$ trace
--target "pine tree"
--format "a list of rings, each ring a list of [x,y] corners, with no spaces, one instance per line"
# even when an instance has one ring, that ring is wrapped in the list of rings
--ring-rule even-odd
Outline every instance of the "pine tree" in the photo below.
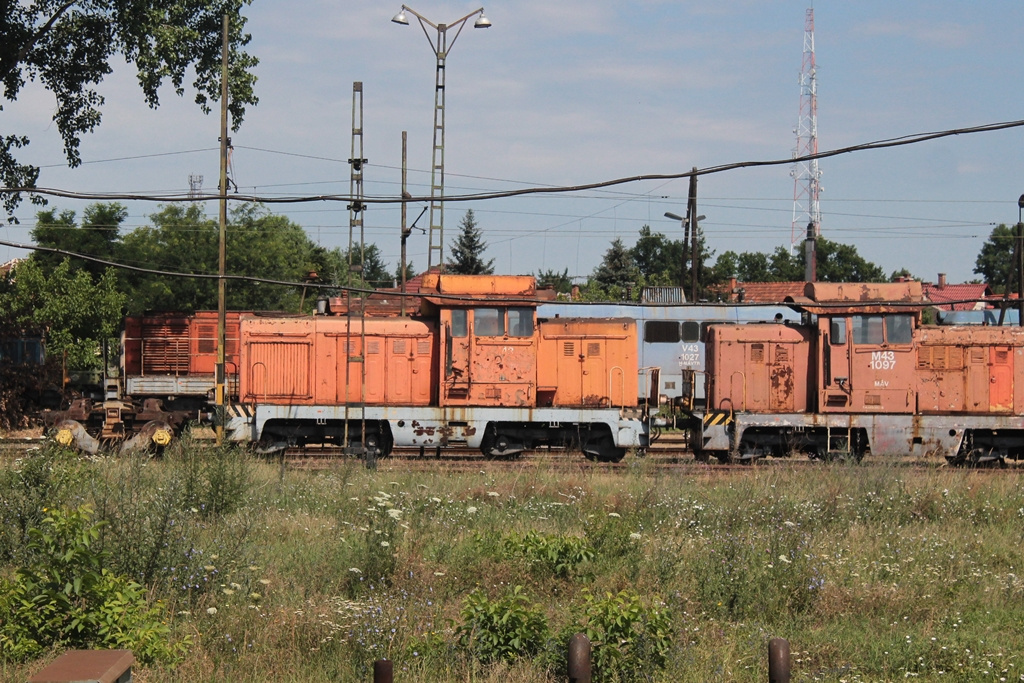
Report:
[[[446,266],[447,272],[454,274],[472,275],[487,274],[493,274],[493,259],[485,262],[482,257],[488,245],[482,240],[482,233],[477,224],[473,210],[469,209],[459,224],[461,232],[451,251],[451,259]]]

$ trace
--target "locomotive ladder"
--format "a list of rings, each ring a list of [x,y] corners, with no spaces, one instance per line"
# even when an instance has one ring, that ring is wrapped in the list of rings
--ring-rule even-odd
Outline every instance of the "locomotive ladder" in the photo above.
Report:
[[[350,167],[350,196],[351,202],[348,206],[350,221],[348,248],[348,269],[346,296],[345,385],[344,416],[344,447],[347,453],[364,455],[366,439],[365,411],[361,409],[358,440],[359,446],[353,447],[349,421],[351,402],[349,398],[349,388],[353,379],[359,378],[360,395],[358,405],[362,408],[365,404],[365,293],[353,302],[352,287],[360,282],[365,260],[365,233],[363,216],[365,211],[363,188],[363,170],[367,161],[363,156],[363,111],[362,82],[353,82],[352,121]],[[354,323],[359,337],[358,355],[354,355],[353,330]],[[358,244],[358,263],[355,258]]]

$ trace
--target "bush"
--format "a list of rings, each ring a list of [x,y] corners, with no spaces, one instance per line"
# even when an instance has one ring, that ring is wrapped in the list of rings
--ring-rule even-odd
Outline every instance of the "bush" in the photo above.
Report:
[[[577,537],[540,534],[533,529],[523,534],[512,534],[506,537],[503,544],[506,557],[522,557],[533,567],[540,567],[559,578],[566,578],[578,572],[580,567],[593,561],[595,555],[586,539]]]
[[[516,586],[510,593],[492,602],[480,588],[475,590],[465,599],[460,615],[463,623],[454,630],[459,646],[469,652],[480,662],[489,663],[499,661],[512,662],[521,657],[533,657],[541,651],[548,639],[548,627],[546,619],[538,606],[530,606],[528,598],[522,593],[522,586]]]
[[[147,605],[144,588],[139,584],[112,573],[102,565],[108,558],[94,547],[102,523],[92,524],[92,509],[84,506],[74,510],[44,510],[43,528],[29,529],[30,545],[38,559],[17,571],[14,579],[0,581],[0,655],[4,660],[22,661],[39,655],[50,647],[130,649],[141,663],[174,662],[181,656],[188,642],[171,643],[171,629],[163,619],[164,610],[160,604]]]
[[[76,495],[90,476],[89,463],[82,460],[74,451],[50,442],[38,454],[16,460],[12,466],[0,468],[0,565],[29,563],[30,559],[28,540],[29,529],[42,523],[44,505],[62,505]]]
[[[646,680],[651,669],[664,669],[672,641],[673,629],[668,610],[663,606],[645,607],[638,595],[623,591],[600,598],[584,589],[584,604],[582,618],[582,632],[590,639],[592,647],[592,672],[594,681],[623,681]]]

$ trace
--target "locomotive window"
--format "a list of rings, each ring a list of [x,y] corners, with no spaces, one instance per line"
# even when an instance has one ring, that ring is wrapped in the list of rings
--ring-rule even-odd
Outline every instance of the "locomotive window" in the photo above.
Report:
[[[451,336],[458,338],[466,337],[468,333],[467,318],[467,311],[464,309],[453,309],[451,312]]]
[[[675,321],[663,321],[653,320],[645,322],[644,327],[644,341],[647,343],[678,343],[680,340],[679,323]]]
[[[478,336],[502,336],[505,334],[504,323],[504,310],[495,308],[478,308],[474,310],[474,334]]]
[[[508,318],[509,336],[514,337],[531,337],[533,334],[533,308],[510,308],[508,311]]]
[[[707,321],[700,324],[700,333],[698,341],[702,342],[706,341],[709,327],[714,324],[717,324],[717,321]]]
[[[886,331],[887,341],[891,344],[910,344],[912,341],[912,329],[913,327],[912,316],[908,315],[890,315],[886,317]]]
[[[830,343],[833,345],[844,345],[846,342],[846,318],[834,318],[830,320]]]
[[[878,345],[883,343],[883,317],[876,315],[856,315],[852,317],[853,327],[853,344]]]
[[[694,321],[684,321],[682,324],[682,329],[681,336],[683,342],[699,342],[702,336],[701,323]]]

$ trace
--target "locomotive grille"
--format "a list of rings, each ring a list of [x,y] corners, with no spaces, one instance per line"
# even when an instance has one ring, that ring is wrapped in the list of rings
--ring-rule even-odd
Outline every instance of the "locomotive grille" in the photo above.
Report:
[[[190,354],[187,325],[183,321],[178,323],[165,323],[144,325],[142,330],[143,348],[143,374],[187,374],[190,366]]]
[[[380,340],[368,340],[367,345],[367,354],[380,354]]]
[[[393,354],[402,354],[406,353],[406,340],[394,340],[393,345]]]
[[[568,341],[563,343],[563,356],[575,356],[575,342]]]
[[[591,357],[599,357],[601,354],[601,347],[600,343],[590,342],[587,346],[587,355]]]
[[[759,363],[764,362],[764,344],[760,343],[755,343],[750,345],[750,358],[751,362],[757,362]]]

